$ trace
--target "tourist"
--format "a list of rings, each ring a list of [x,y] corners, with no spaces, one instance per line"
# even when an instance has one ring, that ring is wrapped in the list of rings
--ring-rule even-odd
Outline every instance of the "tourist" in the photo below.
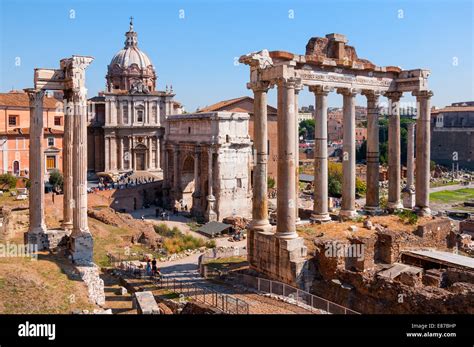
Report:
[[[152,274],[154,277],[157,273],[157,262],[155,256],[152,261]]]
[[[146,268],[146,274],[149,276],[151,276],[152,272],[152,268],[151,266],[150,259],[147,259]]]

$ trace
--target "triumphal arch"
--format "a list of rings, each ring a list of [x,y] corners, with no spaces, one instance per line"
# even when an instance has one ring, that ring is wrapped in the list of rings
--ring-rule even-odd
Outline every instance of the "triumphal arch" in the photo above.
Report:
[[[401,196],[400,109],[399,103],[403,93],[409,92],[416,97],[418,106],[416,126],[416,173],[414,191],[416,196],[414,209],[420,214],[429,215],[430,149],[430,100],[432,93],[428,88],[427,79],[430,71],[424,69],[404,70],[394,66],[377,66],[368,60],[359,58],[354,47],[347,45],[348,39],[342,34],[328,34],[325,38],[317,37],[308,40],[305,54],[301,55],[283,51],[271,51],[265,50],[241,56],[239,61],[250,66],[250,81],[246,86],[254,91],[254,135],[257,158],[254,171],[252,223],[249,231],[248,244],[249,260],[251,267],[262,273],[285,282],[301,285],[306,254],[306,247],[296,231],[297,207],[297,184],[298,167],[296,159],[298,145],[297,132],[298,92],[307,86],[315,96],[315,180],[313,213],[311,219],[315,222],[325,222],[330,220],[328,211],[327,98],[329,93],[335,92],[341,95],[343,100],[343,182],[341,218],[354,218],[357,214],[355,200],[356,167],[355,116],[355,100],[359,93],[367,98],[367,193],[365,211],[376,214],[379,210],[379,134],[378,123],[380,98],[387,97],[389,106],[389,179],[388,210],[395,210],[403,207]],[[275,231],[269,223],[267,195],[267,91],[277,86],[278,102],[278,151],[277,224]]]

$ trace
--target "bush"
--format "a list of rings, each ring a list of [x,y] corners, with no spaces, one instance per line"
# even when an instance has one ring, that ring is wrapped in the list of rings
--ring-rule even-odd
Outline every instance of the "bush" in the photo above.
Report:
[[[169,228],[166,224],[162,223],[158,225],[154,225],[155,232],[161,236],[170,238],[175,237],[182,235],[182,234],[178,228],[177,227]]]
[[[275,186],[275,180],[274,178],[269,176],[267,179],[267,185],[268,189],[273,189]]]
[[[366,182],[358,178],[356,178],[356,193],[362,195],[363,195],[366,193],[367,185],[366,187]]]
[[[214,240],[209,240],[210,241],[207,241],[205,246],[207,247],[205,248],[215,248],[216,246],[216,241]]]
[[[12,189],[16,187],[17,179],[18,178],[8,173],[6,173],[1,175],[0,176],[0,185],[5,185],[10,189]]]
[[[188,234],[184,234],[176,227],[170,228],[165,224],[163,223],[158,225],[154,225],[155,232],[165,238],[163,242],[163,246],[168,253],[177,253],[182,252],[186,250],[196,249],[202,247],[212,248],[216,247],[215,241],[213,240],[205,242],[205,240],[193,236]]]
[[[62,190],[63,188],[63,177],[61,173],[57,170],[55,170],[51,172],[49,178],[49,182],[53,187],[53,189],[58,189],[58,188]]]
[[[413,225],[417,224],[418,220],[418,216],[415,212],[408,210],[402,210],[396,213],[402,222]]]

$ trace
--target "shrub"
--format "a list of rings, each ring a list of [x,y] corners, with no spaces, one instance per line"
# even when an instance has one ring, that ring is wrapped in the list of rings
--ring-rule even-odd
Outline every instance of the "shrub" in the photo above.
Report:
[[[177,253],[182,252],[186,250],[196,249],[205,246],[209,248],[213,248],[216,246],[214,240],[209,241],[205,242],[205,240],[193,236],[188,234],[183,234],[177,227],[169,228],[166,224],[162,223],[158,225],[154,225],[155,232],[165,238],[163,242],[163,246],[168,253]]]
[[[267,179],[267,185],[268,189],[273,189],[275,186],[275,179],[273,177],[269,176]]]
[[[12,189],[16,187],[17,179],[18,178],[8,173],[6,173],[1,175],[0,176],[0,185],[5,185],[10,189]]]
[[[415,212],[408,210],[402,210],[396,213],[402,222],[409,224],[414,225],[418,222],[418,216]]]
[[[51,172],[49,178],[49,182],[53,187],[54,189],[58,189],[58,188],[62,190],[63,188],[63,177],[61,173],[57,170],[55,170]]]

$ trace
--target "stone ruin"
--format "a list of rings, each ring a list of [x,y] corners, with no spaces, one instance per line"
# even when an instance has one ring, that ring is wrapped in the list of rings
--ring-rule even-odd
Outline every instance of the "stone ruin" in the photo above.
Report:
[[[92,263],[93,253],[93,239],[88,227],[87,210],[87,92],[85,84],[85,70],[93,60],[93,57],[75,55],[61,60],[59,69],[35,69],[34,80],[34,88],[25,90],[28,94],[30,102],[30,135],[29,158],[29,176],[31,184],[29,195],[29,228],[25,236],[25,243],[27,247],[34,248],[38,250],[53,250],[63,243],[67,248],[72,260],[76,265],[82,279],[88,287],[90,299],[101,306],[105,301],[104,282],[99,276],[99,271],[96,265]],[[43,98],[47,90],[58,90],[63,91],[65,98],[65,118],[63,152],[64,200],[62,229],[56,230],[47,230],[44,215],[45,210],[44,197],[44,151],[43,140],[44,136],[43,113]]]
[[[343,97],[343,117],[344,123],[343,146],[343,183],[341,217],[350,219],[357,216],[355,201],[356,164],[355,119],[355,99],[360,93],[367,98],[368,117],[367,162],[367,198],[364,210],[371,214],[380,213],[379,184],[379,100],[381,96],[387,97],[389,102],[389,183],[388,208],[393,211],[404,207],[401,192],[400,113],[400,100],[404,92],[411,92],[418,100],[418,118],[416,122],[416,177],[409,173],[408,185],[404,191],[404,205],[422,215],[429,215],[430,151],[430,99],[432,95],[427,83],[429,71],[424,69],[406,70],[392,66],[377,66],[367,60],[358,58],[354,47],[348,46],[346,36],[339,34],[329,34],[323,38],[317,37],[309,39],[304,56],[288,52],[264,50],[241,56],[239,61],[250,66],[250,81],[246,86],[254,92],[254,131],[256,162],[254,167],[252,221],[248,233],[249,264],[251,268],[267,276],[290,284],[302,286],[307,252],[303,240],[296,232],[298,209],[297,195],[298,157],[298,94],[306,85],[315,95],[315,166],[314,205],[311,221],[319,223],[331,221],[328,210],[327,100],[328,94],[335,91]],[[267,92],[276,85],[278,92],[278,153],[277,221],[276,230],[270,225],[268,215],[267,172]],[[410,171],[414,169],[413,149],[408,159]],[[410,133],[409,139],[414,140],[414,135]],[[412,142],[408,148],[415,148]]]

